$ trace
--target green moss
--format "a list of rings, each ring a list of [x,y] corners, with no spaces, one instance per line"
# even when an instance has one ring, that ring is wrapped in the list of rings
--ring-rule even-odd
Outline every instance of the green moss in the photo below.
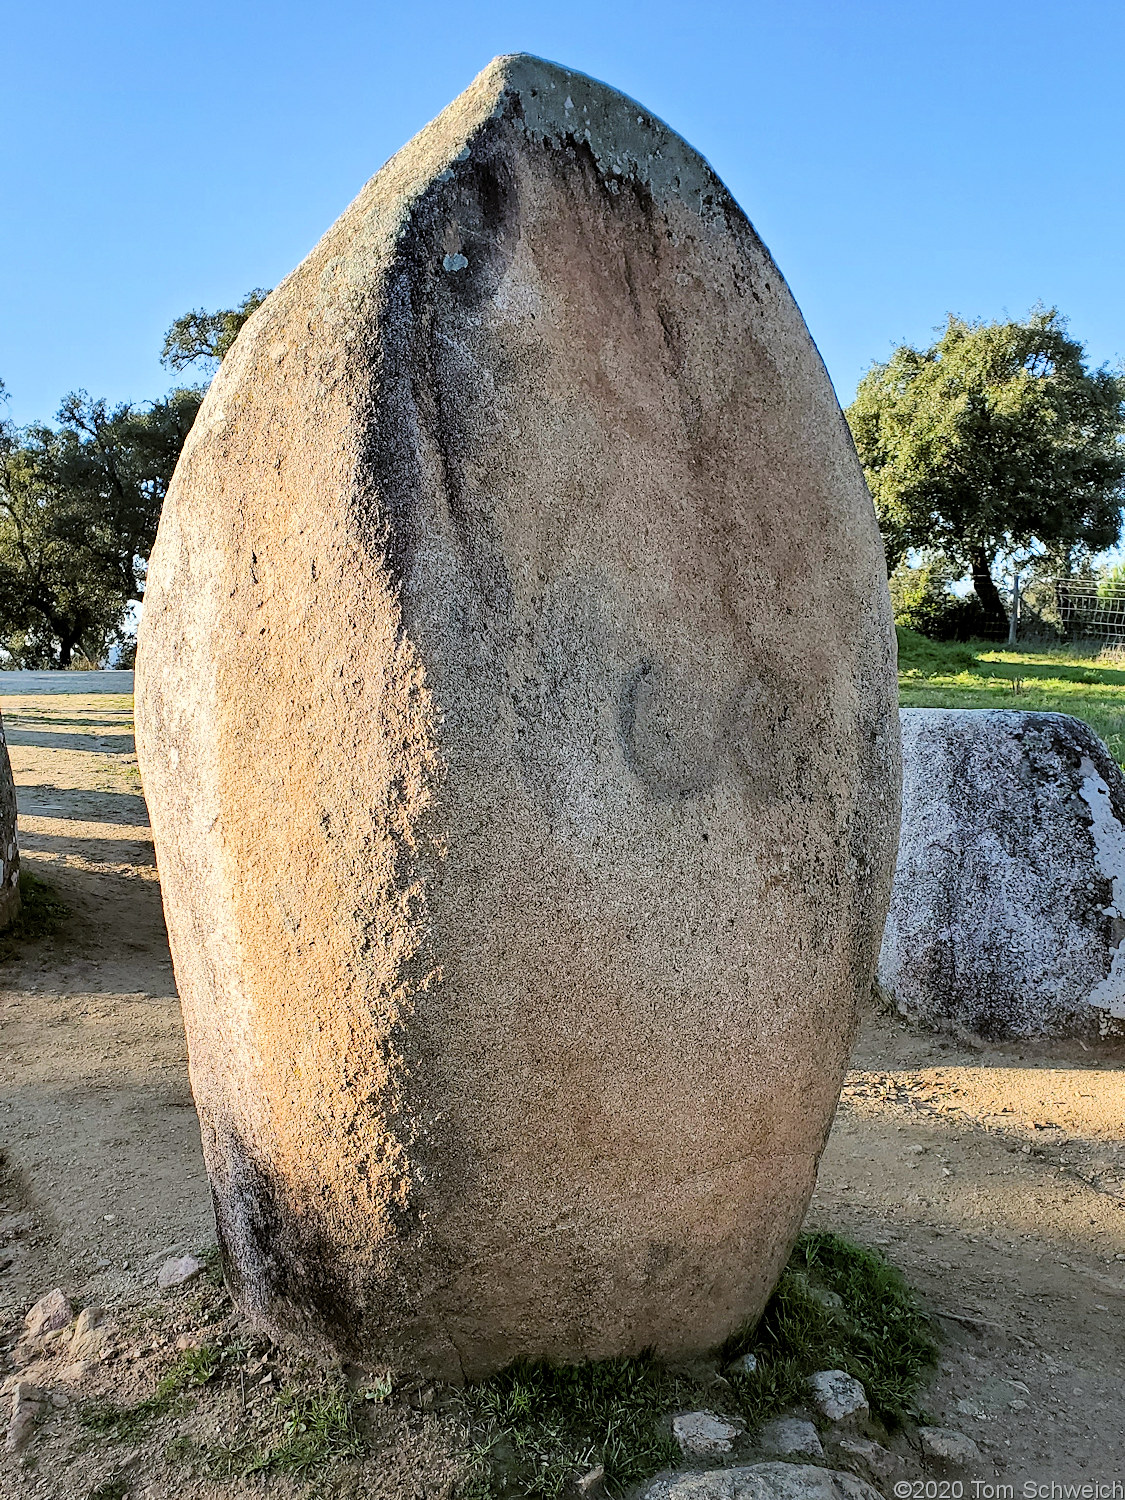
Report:
[[[42,940],[55,935],[70,913],[70,909],[54,888],[24,867],[20,872],[19,887],[21,902],[20,912],[16,919],[0,936],[0,957],[11,958],[20,944]]]

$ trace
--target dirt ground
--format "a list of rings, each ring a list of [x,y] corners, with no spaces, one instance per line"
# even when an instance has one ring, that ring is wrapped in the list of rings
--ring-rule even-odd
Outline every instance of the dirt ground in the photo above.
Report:
[[[965,1495],[990,1500],[988,1484],[1033,1484],[1125,1481],[1125,1052],[1073,1046],[980,1048],[923,1033],[874,1011],[864,1025],[825,1156],[809,1222],[884,1248],[941,1318],[948,1342],[927,1405],[934,1421],[972,1436],[985,1457],[961,1473]],[[25,948],[0,974],[0,1148],[0,1316],[9,1352],[28,1306],[47,1290],[62,1286],[77,1308],[95,1301],[134,1333],[157,1298],[154,1273],[168,1256],[210,1246],[213,1230],[148,825],[136,767],[128,696],[99,694],[0,697],[18,789],[23,860],[68,900],[74,913],[59,937]],[[0,1490],[6,1495],[187,1497],[261,1493],[253,1488],[146,1475],[138,1453],[105,1460],[42,1433],[26,1458],[6,1460]],[[449,1494],[450,1452],[421,1419],[395,1447],[395,1475],[366,1471],[365,1496]],[[101,1388],[125,1389],[171,1345],[171,1328],[130,1349],[121,1335],[118,1364],[100,1369]],[[62,1432],[66,1411],[51,1418]]]

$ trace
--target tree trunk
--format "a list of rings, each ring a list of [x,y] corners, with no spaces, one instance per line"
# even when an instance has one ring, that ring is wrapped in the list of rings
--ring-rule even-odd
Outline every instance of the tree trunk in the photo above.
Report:
[[[64,639],[60,643],[59,660],[59,665],[60,669],[69,669],[71,665],[74,646],[74,642]]]
[[[972,555],[972,573],[974,590],[988,618],[990,626],[1001,636],[1007,631],[1008,619],[1002,600],[991,573],[989,555],[982,549],[975,549]]]

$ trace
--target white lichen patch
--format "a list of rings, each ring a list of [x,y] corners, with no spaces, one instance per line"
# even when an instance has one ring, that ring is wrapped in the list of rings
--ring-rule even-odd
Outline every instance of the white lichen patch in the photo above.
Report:
[[[1082,762],[1083,781],[1078,793],[1091,809],[1090,833],[1094,843],[1097,867],[1112,883],[1112,903],[1104,909],[1105,916],[1125,922],[1125,830],[1114,812],[1109,788],[1087,756]],[[1109,975],[1090,993],[1089,1005],[1115,1019],[1125,1019],[1125,949],[1119,941],[1113,949]]]

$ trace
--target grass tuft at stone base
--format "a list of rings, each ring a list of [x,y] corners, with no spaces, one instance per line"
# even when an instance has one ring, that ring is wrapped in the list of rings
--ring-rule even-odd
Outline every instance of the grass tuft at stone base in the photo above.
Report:
[[[728,1342],[723,1351],[731,1362],[748,1351],[755,1355],[758,1367],[750,1374],[730,1374],[739,1413],[751,1427],[759,1425],[786,1407],[807,1401],[809,1376],[823,1369],[841,1369],[863,1383],[873,1415],[891,1428],[918,1416],[917,1397],[932,1370],[938,1351],[937,1330],[921,1308],[901,1273],[876,1253],[826,1231],[802,1235],[757,1327]]]
[[[669,1421],[671,1413],[691,1407],[712,1407],[743,1419],[751,1431],[787,1408],[808,1402],[808,1377],[823,1369],[842,1369],[864,1383],[873,1416],[892,1428],[917,1414],[917,1398],[937,1355],[937,1334],[901,1275],[879,1255],[828,1232],[802,1234],[760,1322],[724,1345],[712,1367],[671,1368],[647,1356],[566,1367],[521,1364],[468,1388],[465,1398],[475,1435],[473,1497],[559,1497],[571,1492],[576,1476],[602,1465],[609,1496],[679,1460]],[[756,1369],[745,1375],[729,1367],[747,1352],[755,1354]]]
[[[124,1445],[146,1447],[184,1493],[218,1485],[230,1495],[262,1495],[277,1485],[301,1497],[342,1496],[389,1453],[413,1455],[422,1433],[443,1466],[442,1494],[461,1500],[558,1500],[576,1494],[578,1480],[603,1470],[595,1492],[611,1499],[683,1458],[671,1427],[676,1413],[710,1412],[731,1424],[739,1451],[748,1450],[760,1426],[782,1412],[809,1407],[811,1374],[840,1369],[863,1383],[874,1422],[891,1427],[918,1415],[917,1399],[938,1350],[933,1329],[900,1273],[879,1255],[825,1231],[802,1235],[760,1321],[707,1358],[676,1366],[646,1355],[567,1366],[522,1363],[461,1389],[352,1367],[331,1369],[285,1352],[243,1327],[225,1292],[200,1279],[191,1293],[150,1308],[120,1328],[121,1338],[147,1344],[169,1320],[198,1328],[204,1337],[181,1351],[146,1394],[128,1404],[108,1394],[78,1406],[85,1453],[95,1446],[107,1457]]]
[[[568,1492],[576,1475],[602,1465],[608,1491],[646,1477],[680,1456],[666,1419],[671,1411],[695,1396],[695,1382],[681,1378],[649,1356],[601,1361],[570,1367],[520,1363],[468,1389],[466,1398],[478,1439],[473,1451],[478,1481],[474,1494],[483,1497],[515,1495],[554,1497]]]

